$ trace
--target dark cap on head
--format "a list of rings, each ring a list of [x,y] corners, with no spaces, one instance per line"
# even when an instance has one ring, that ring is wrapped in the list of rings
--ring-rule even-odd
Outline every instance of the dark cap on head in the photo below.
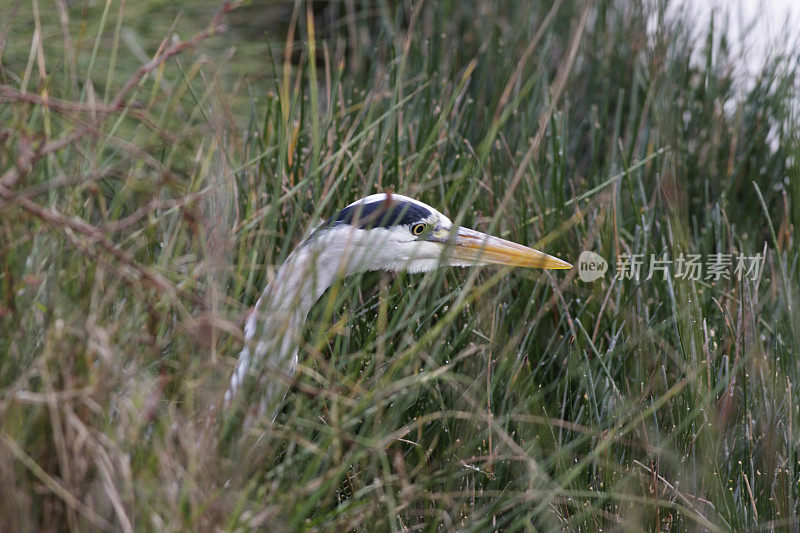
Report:
[[[359,203],[345,208],[326,222],[325,226],[330,226],[342,224],[347,224],[362,229],[368,229],[381,227],[387,228],[399,225],[410,225],[426,219],[432,215],[431,211],[415,203],[399,200],[392,196],[388,196],[385,200],[366,203]]]

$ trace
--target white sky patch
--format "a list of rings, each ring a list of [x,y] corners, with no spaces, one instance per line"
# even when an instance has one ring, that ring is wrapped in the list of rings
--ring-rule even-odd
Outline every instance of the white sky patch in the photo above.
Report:
[[[714,53],[718,48],[721,36],[718,32],[727,25],[727,36],[732,54],[731,59],[736,62],[741,74],[748,76],[756,76],[769,58],[789,50],[800,51],[800,34],[796,30],[800,21],[800,0],[684,0],[671,3],[666,17],[670,18],[680,15],[685,19],[693,21],[693,33],[697,39],[705,39],[713,15],[715,28]],[[651,21],[650,29],[653,30],[656,21]],[[698,52],[704,49],[702,45],[695,48]],[[695,61],[704,61],[704,58],[696,57]]]
[[[734,83],[738,94],[743,96],[752,88],[767,63],[784,54],[800,55],[800,34],[797,30],[800,25],[800,0],[676,0],[671,2],[666,14],[667,20],[691,21],[691,37],[694,42],[692,61],[701,68],[706,60],[706,42],[712,18],[714,22],[714,32],[712,52],[713,60],[717,61],[724,28],[729,52],[727,58],[734,71]],[[770,144],[777,147],[777,132],[773,126],[767,133]],[[654,35],[658,21],[654,18],[647,22],[650,35]],[[793,116],[800,113],[800,102],[796,93],[793,102]],[[736,103],[728,99],[725,103],[726,111],[732,111]]]

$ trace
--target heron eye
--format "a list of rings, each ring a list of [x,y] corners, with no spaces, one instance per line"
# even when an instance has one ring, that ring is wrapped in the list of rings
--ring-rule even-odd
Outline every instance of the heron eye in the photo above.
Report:
[[[411,231],[414,236],[418,236],[425,232],[427,228],[427,224],[425,223],[416,223],[418,224],[414,224],[411,228]]]

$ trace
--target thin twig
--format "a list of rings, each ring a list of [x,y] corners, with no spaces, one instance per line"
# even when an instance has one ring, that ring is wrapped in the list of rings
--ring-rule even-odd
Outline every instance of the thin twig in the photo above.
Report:
[[[14,203],[24,210],[54,227],[61,230],[68,229],[89,238],[90,242],[96,243],[121,262],[136,272],[140,278],[148,281],[157,288],[168,293],[173,296],[178,294],[177,288],[165,277],[137,263],[130,254],[122,249],[110,240],[102,230],[77,217],[68,217],[51,208],[44,207],[28,199],[19,197],[5,186],[0,185],[0,199]]]
[[[195,46],[201,42],[209,38],[220,34],[225,28],[222,24],[222,17],[236,7],[229,0],[225,0],[219,10],[212,19],[207,29],[199,33],[186,41],[178,41],[168,48],[160,55],[155,56],[148,62],[137,69],[136,73],[131,77],[117,94],[110,107],[119,109],[123,107],[125,100],[130,92],[134,89],[145,76],[155,70],[162,64],[171,58],[187,49]]]
[[[214,15],[208,28],[187,40],[175,43],[140,67],[136,71],[117,94],[110,106],[99,106],[95,104],[69,103],[38,96],[25,96],[25,93],[4,87],[0,88],[0,101],[11,99],[33,103],[49,107],[56,106],[66,110],[83,111],[103,115],[113,111],[116,112],[130,109],[132,104],[125,105],[126,98],[144,77],[159,67],[169,59],[209,38],[220,34],[224,29],[221,18],[236,7],[231,1],[225,0],[218,12]],[[85,127],[76,130],[55,141],[50,142],[37,149],[24,154],[15,161],[15,166],[0,176],[0,186],[10,188],[24,175],[28,173],[38,160],[76,141],[97,128]]]

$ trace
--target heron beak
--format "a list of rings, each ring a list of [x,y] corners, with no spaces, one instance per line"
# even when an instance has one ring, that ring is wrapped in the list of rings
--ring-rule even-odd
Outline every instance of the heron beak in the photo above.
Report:
[[[572,265],[560,259],[542,252],[513,242],[466,228],[459,227],[455,232],[451,234],[447,242],[452,246],[450,252],[451,258],[481,264],[494,264],[518,267],[550,269],[571,269]]]

